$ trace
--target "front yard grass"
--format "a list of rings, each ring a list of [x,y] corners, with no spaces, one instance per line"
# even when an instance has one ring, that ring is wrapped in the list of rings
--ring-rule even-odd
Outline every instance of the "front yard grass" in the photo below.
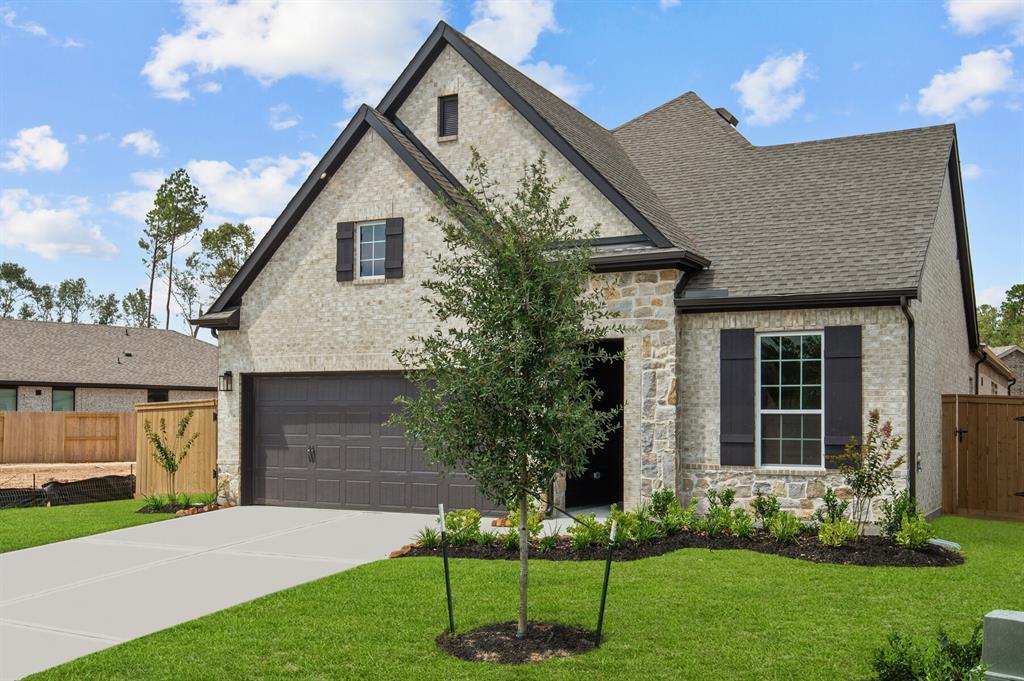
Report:
[[[939,625],[962,638],[986,612],[998,608],[1024,610],[1024,524],[949,517],[937,520],[938,535],[962,543],[967,563],[958,567],[928,568],[857,567],[819,564],[745,551],[687,549],[652,558],[613,565],[603,647],[582,656],[517,667],[459,661],[440,653],[433,640],[447,626],[440,559],[408,558],[381,561],[275,594],[82,658],[32,679],[490,679],[859,679],[868,675],[871,652],[895,629],[929,640]],[[531,560],[530,617],[594,628],[603,566],[602,562],[549,562]],[[456,625],[463,631],[488,622],[513,620],[516,606],[516,561],[452,560]],[[227,573],[211,579],[232,579]]]
[[[91,535],[99,533],[153,522],[170,518],[174,514],[141,514],[135,512],[143,506],[141,499],[132,499],[61,506],[7,509],[0,510],[0,553]]]

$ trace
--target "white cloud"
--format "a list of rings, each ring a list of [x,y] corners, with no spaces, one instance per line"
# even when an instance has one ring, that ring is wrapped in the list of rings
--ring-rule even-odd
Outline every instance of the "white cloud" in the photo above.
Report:
[[[681,5],[681,0],[659,0],[659,6],[661,10],[667,10],[674,7]]]
[[[287,104],[283,103],[269,108],[269,124],[272,129],[278,131],[286,130],[295,126],[300,122],[301,117],[293,113]]]
[[[414,53],[443,12],[441,0],[407,3],[389,3],[372,1],[323,3],[305,2],[214,1],[186,0],[182,6],[186,25],[177,33],[162,34],[142,72],[158,96],[178,100],[190,97],[190,80],[235,67],[266,84],[288,76],[300,75],[340,85],[346,93],[345,106],[353,107],[364,101],[376,102]]]
[[[297,157],[267,157],[250,160],[240,169],[225,161],[207,160],[192,160],[185,166],[193,181],[207,197],[212,211],[241,215],[264,214],[277,214],[291,198],[318,160],[316,156],[305,152]]]
[[[4,6],[0,6],[0,18],[7,27],[26,33],[35,37],[48,39],[51,44],[67,48],[73,48],[82,47],[84,44],[70,37],[62,40],[57,39],[49,33],[45,27],[34,21],[26,21],[18,22],[16,12],[8,7]]]
[[[739,99],[744,108],[751,114],[747,121],[754,125],[770,125],[789,118],[804,102],[804,91],[797,88],[798,83],[809,75],[805,52],[799,51],[789,55],[767,58],[753,71],[745,71],[737,82],[732,85],[733,89],[739,92]]]
[[[1019,43],[1024,44],[1024,3],[1019,0],[948,0],[946,7],[950,21],[960,33],[977,34],[999,25],[1006,25]]]
[[[981,176],[983,172],[981,166],[971,163],[963,165],[961,170],[962,174],[965,179],[975,179]]]
[[[131,174],[132,183],[142,188],[141,190],[121,192],[117,194],[111,202],[109,207],[111,211],[125,216],[139,223],[143,223],[147,214],[152,207],[156,191],[166,176],[163,170],[149,170],[147,171],[138,171]]]
[[[221,92],[222,88],[221,83],[214,81],[209,81],[200,85],[199,89],[203,92],[209,94],[215,94]]]
[[[88,199],[74,196],[64,198],[55,206],[44,196],[34,195],[24,189],[11,189],[0,192],[0,244],[9,247],[20,247],[48,259],[55,259],[64,255],[82,255],[104,257],[111,257],[117,253],[117,249],[103,234],[99,227],[89,222],[87,217],[91,209]]]
[[[276,218],[264,216],[251,216],[241,220],[248,224],[253,230],[257,241],[263,238],[272,225]]]
[[[1009,286],[992,286],[976,292],[977,305],[987,304],[998,308],[1005,299]]]
[[[155,157],[159,155],[161,148],[152,131],[147,129],[143,129],[126,134],[122,137],[121,146],[132,146],[138,155],[146,155]]]
[[[5,160],[0,163],[0,168],[21,172],[30,169],[46,171],[59,171],[68,163],[68,154],[66,145],[55,138],[49,124],[20,130],[13,139],[6,140],[5,145],[11,149],[5,153]]]
[[[991,49],[963,56],[958,67],[950,72],[941,72],[933,76],[928,86],[919,90],[920,98],[917,105],[918,112],[923,115],[933,115],[949,118],[966,113],[978,113],[986,109],[991,103],[989,97],[1009,87],[1013,74],[1011,64],[1014,55],[1008,48],[998,51]]]
[[[514,66],[567,101],[575,103],[589,87],[574,77],[564,65],[552,64],[544,61],[530,62],[530,56],[543,32],[559,32],[559,27],[555,19],[553,0],[476,0],[472,7],[473,20],[465,32],[469,37]]]

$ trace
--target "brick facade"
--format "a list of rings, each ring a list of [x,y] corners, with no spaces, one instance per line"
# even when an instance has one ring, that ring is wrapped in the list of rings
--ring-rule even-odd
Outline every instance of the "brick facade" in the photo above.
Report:
[[[147,389],[129,388],[102,388],[80,387],[75,389],[75,412],[132,412],[136,404],[147,402]],[[52,404],[52,388],[48,386],[18,386],[18,411],[50,412]],[[169,390],[169,401],[216,399],[216,391],[211,390]]]

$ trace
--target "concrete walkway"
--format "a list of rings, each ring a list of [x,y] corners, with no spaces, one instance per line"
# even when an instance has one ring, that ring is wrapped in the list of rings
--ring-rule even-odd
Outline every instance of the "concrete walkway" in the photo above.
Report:
[[[253,506],[234,508],[105,533],[0,555],[0,680],[15,679],[64,662],[270,593],[383,558],[434,518],[424,515]]]

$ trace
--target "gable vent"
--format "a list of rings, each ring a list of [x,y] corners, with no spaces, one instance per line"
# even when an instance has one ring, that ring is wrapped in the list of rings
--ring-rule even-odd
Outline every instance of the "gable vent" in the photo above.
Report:
[[[731,125],[734,127],[737,127],[739,122],[735,115],[734,115],[727,109],[723,107],[719,107],[715,109],[715,112]]]

